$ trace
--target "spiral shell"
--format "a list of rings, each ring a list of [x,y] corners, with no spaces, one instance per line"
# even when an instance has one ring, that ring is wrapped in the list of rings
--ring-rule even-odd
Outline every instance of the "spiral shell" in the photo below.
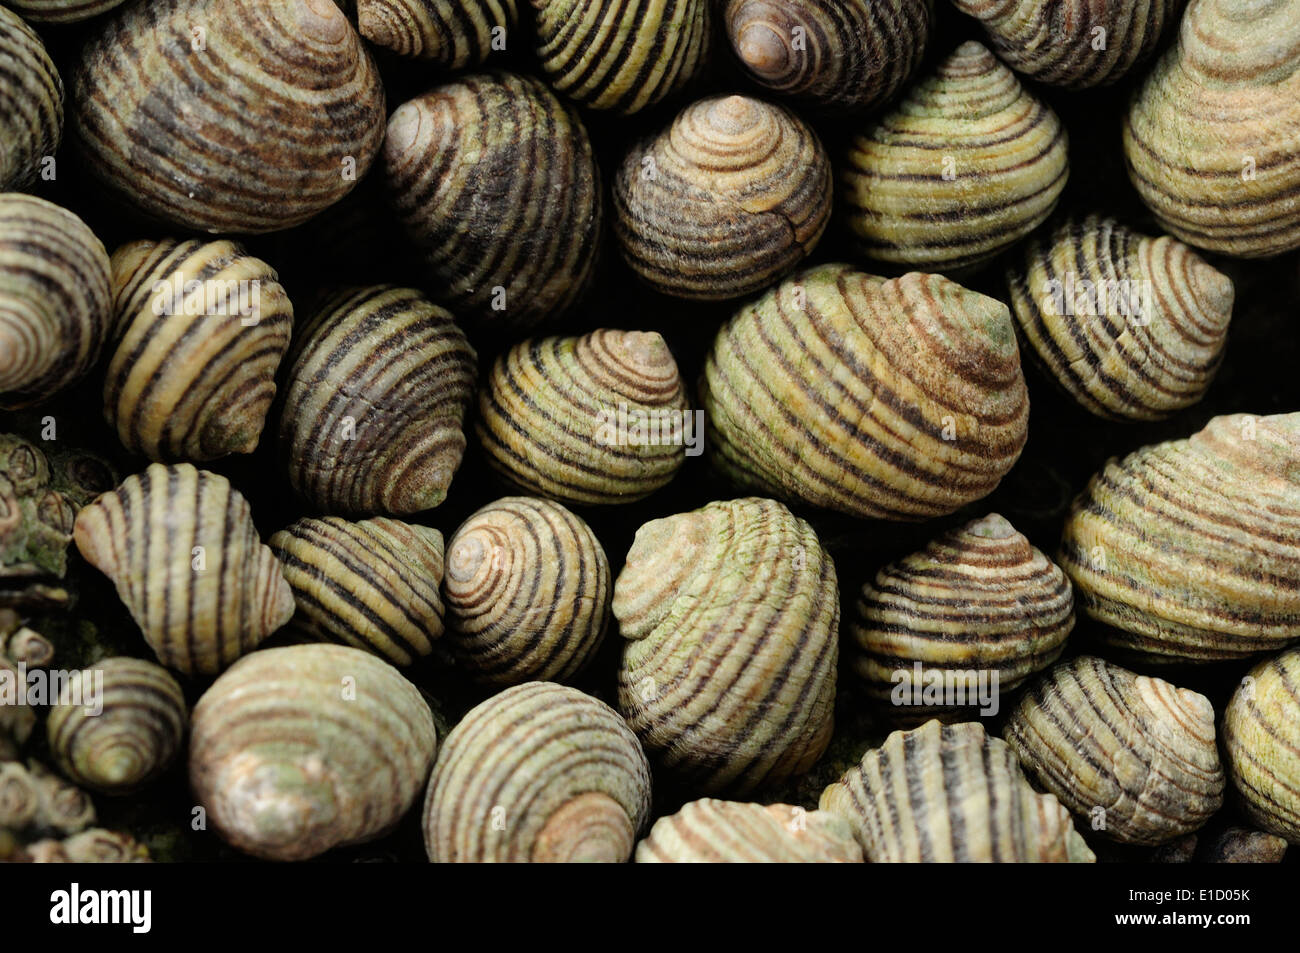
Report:
[[[104,494],[78,513],[73,537],[84,558],[113,580],[121,597],[163,665],[188,674],[215,674],[257,645],[292,616],[295,602],[273,553],[260,542],[246,499],[224,477],[186,464],[168,466],[153,464],[144,472],[127,478],[116,490]]]
[[[39,794],[35,780],[21,762],[0,760],[0,829],[23,830],[35,824],[39,809]]]
[[[465,450],[463,420],[475,390],[476,355],[450,314],[428,302],[418,291],[387,286],[348,290],[330,299],[295,336],[279,433],[293,487],[318,508],[349,513],[414,513],[442,503]]]
[[[69,863],[136,863],[149,861],[148,849],[127,834],[100,828],[92,828],[73,835],[65,839],[61,846]]]
[[[529,682],[503,691],[473,708],[448,736],[429,781],[423,818],[426,851],[433,862],[547,862],[588,861],[620,863],[630,859],[637,835],[647,820],[650,802],[650,770],[640,746],[616,711],[575,689],[548,682]]]
[[[636,863],[862,863],[864,858],[850,826],[844,819],[825,811],[806,812],[803,808],[782,804],[762,805],[705,798],[687,803],[678,813],[660,818],[636,848]]]
[[[64,107],[64,88],[61,79],[38,34],[11,11],[0,7],[0,63],[4,64],[5,72],[0,81],[0,192],[25,187],[36,179],[44,158],[54,156],[62,139]]]
[[[96,824],[96,813],[92,800],[86,792],[53,773],[49,769],[34,761],[29,761],[27,765],[28,773],[37,791],[37,810],[33,823],[34,829],[54,832],[65,836],[77,833]]]
[[[619,169],[614,183],[615,231],[625,260],[635,273],[660,292],[681,297],[711,300],[739,297],[762,289],[792,268],[813,250],[825,229],[831,212],[832,187],[830,163],[814,131],[786,109],[747,97],[729,96],[704,99],[684,109],[667,130],[633,147]]]
[[[615,585],[613,611],[626,642],[619,674],[619,708],[646,748],[674,772],[703,792],[748,792],[807,771],[825,750],[832,732],[838,645],[839,601],[835,567],[810,525],[775,501],[751,498],[710,504],[695,511],[648,522],[639,529]]]
[[[1145,661],[1202,661],[1241,658],[1300,639],[1300,414],[1258,417],[1240,414],[1217,417],[1193,437],[1145,447],[1119,461],[1111,460],[1074,502],[1066,522],[1058,562],[1071,578],[1080,608],[1108,628],[1099,633],[1103,640]]]
[[[911,731],[890,733],[881,747],[870,751],[821,795],[819,808],[849,820],[869,862],[1091,862],[1096,859],[1072,823],[1068,811],[1050,794],[1037,794],[1026,780],[1010,747],[974,722],[946,725],[932,720]]]
[[[1163,843],[1200,828],[1222,805],[1225,782],[1216,746],[1213,708],[1204,696],[1157,678],[1141,676],[1097,658],[1084,656],[1055,667],[1025,693],[1002,732],[1030,776],[1101,834],[1121,842],[1148,845]]]
[[[1286,839],[1290,844],[1300,846],[1300,649],[1292,649],[1256,666],[1237,690],[1225,711],[1223,734],[1229,774],[1247,814],[1261,827]]]
[[[6,0],[6,5],[19,13],[28,21],[42,23],[70,23],[82,21],[106,12],[122,4],[126,0]]]
[[[609,110],[627,116],[677,93],[693,79],[706,60],[711,27],[709,0],[659,0],[648,4],[625,0],[531,0],[536,11],[537,53],[540,64],[556,91],[595,110]]]
[[[1066,220],[1053,232],[1050,243],[1034,239],[1027,242],[1023,268],[1008,275],[1012,310],[1026,339],[1050,375],[1087,410],[1106,419],[1159,420],[1201,399],[1221,363],[1234,297],[1234,283],[1179,242],[1164,236],[1154,239],[1135,233],[1113,220],[1092,216],[1082,220]]]
[[[563,506],[543,499],[508,496],[476,511],[456,532],[449,542],[444,591],[448,612],[449,641],[458,661],[484,682],[507,685],[531,680],[566,681],[584,668],[601,644],[610,614],[611,572],[602,546],[587,524]]]
[[[108,334],[111,312],[110,261],[102,243],[77,215],[42,199],[17,193],[4,193],[0,195],[0,409],[13,409],[41,402],[86,373],[98,359]]]
[[[167,671],[150,662],[126,657],[107,658],[76,674],[63,687],[46,723],[50,749],[62,773],[81,786],[106,794],[128,794],[147,786],[168,768],[178,753],[186,727],[188,709],[180,686]]]
[[[1019,457],[1027,436],[1028,400],[1011,319],[1004,305],[939,276],[914,273],[884,282],[841,265],[824,265],[794,275],[754,303],[746,305],[721,329],[707,358],[701,393],[709,421],[708,443],[716,466],[739,486],[863,517],[903,520],[945,515],[991,492]]]
[[[54,645],[51,641],[28,627],[21,627],[6,638],[0,634],[0,643],[4,643],[2,651],[14,662],[24,664],[29,669],[47,667],[55,655]]]
[[[437,88],[400,106],[389,121],[384,152],[384,173],[391,200],[408,237],[418,246],[429,281],[441,301],[459,317],[474,318],[491,325],[527,327],[564,312],[582,295],[593,273],[603,216],[600,180],[589,139],[575,109],[560,102],[538,79],[497,72],[467,77]]]
[[[18,750],[29,738],[36,724],[36,710],[18,694],[18,686],[25,683],[26,673],[13,661],[0,653],[0,698],[4,699],[0,706],[0,763],[18,757]],[[0,822],[0,828],[7,826]]]
[[[1265,257],[1300,247],[1300,0],[1191,0],[1182,21],[1178,43],[1160,60],[1134,98],[1124,123],[1123,142],[1131,181],[1165,230],[1199,248],[1241,257]]]
[[[433,763],[437,738],[431,711],[417,689],[388,664],[367,652],[336,645],[300,645],[259,651],[242,659],[219,678],[194,706],[189,761],[190,783],[215,830],[232,846],[266,860],[306,860],[334,847],[369,841],[388,832],[415,801]]]
[[[1053,111],[1026,92],[1012,73],[977,42],[965,42],[939,66],[937,72],[911,88],[899,105],[852,140],[841,176],[846,218],[863,255],[876,261],[940,271],[967,269],[983,263],[1022,238],[1049,217],[1068,179],[1066,132]]]
[[[124,7],[100,25],[83,50],[74,75],[71,118],[88,168],[109,191],[150,215],[187,230],[228,233],[260,233],[297,225],[342,198],[369,169],[384,136],[385,101],[377,70],[342,12],[332,0],[146,0]]]
[[[456,69],[480,63],[495,49],[504,49],[509,33],[516,28],[519,18],[516,0],[357,0],[358,32],[369,42],[403,56],[429,60],[446,69]]]
[[[298,607],[293,626],[316,641],[330,641],[370,651],[395,665],[408,665],[432,651],[432,642],[443,633],[443,604],[439,590],[443,579],[443,537],[438,530],[383,517],[353,522],[334,517],[304,518],[272,536],[268,544],[279,560]]]

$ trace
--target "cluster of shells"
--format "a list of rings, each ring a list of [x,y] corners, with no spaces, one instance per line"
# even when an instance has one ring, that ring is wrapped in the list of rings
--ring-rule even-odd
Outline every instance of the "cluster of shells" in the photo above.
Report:
[[[1247,408],[1218,384],[1248,291],[1300,282],[1300,0],[952,0],[355,0],[0,0],[0,860],[139,860],[148,839],[96,826],[97,812],[167,791],[153,806],[215,855],[290,861],[384,849],[437,862],[1068,862],[1144,858],[1277,860],[1300,841],[1300,411],[1284,399]],[[1068,480],[1054,509],[1025,500],[1033,440],[1072,430],[1103,438],[1090,479]],[[51,633],[90,615],[125,634],[126,649],[63,662]],[[11,691],[31,671],[47,672],[58,693],[28,705]],[[1087,186],[1111,165],[1117,201]]]

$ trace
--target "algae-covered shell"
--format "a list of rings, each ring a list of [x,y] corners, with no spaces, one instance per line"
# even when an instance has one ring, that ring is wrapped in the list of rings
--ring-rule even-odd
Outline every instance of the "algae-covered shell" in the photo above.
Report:
[[[1111,460],[1074,502],[1066,521],[1058,561],[1072,581],[1079,607],[1105,627],[1097,634],[1107,643],[1143,660],[1202,662],[1238,658],[1281,647],[1300,638],[1300,413],[1260,417],[1239,414],[1214,418],[1194,436],[1145,447],[1120,460]]]
[[[1025,778],[1011,748],[1001,740],[986,734],[981,724],[969,722],[946,726],[931,720],[915,730],[891,732],[881,747],[867,752],[860,763],[822,793],[819,808],[845,817],[851,824],[869,862],[1091,862],[1096,859],[1071,822],[1070,814],[1053,795],[1036,793]]]
[[[162,664],[187,674],[215,674],[252,649],[293,616],[293,595],[271,550],[261,543],[246,500],[225,477],[184,464],[169,466],[154,463],[144,472],[127,478],[116,490],[105,493],[78,514],[73,537],[84,558],[109,577]]]
[[[1009,718],[1002,732],[1028,774],[1099,834],[1123,843],[1157,845],[1201,828],[1222,805],[1225,780],[1215,742],[1214,713],[1208,698],[1163,680],[1134,673],[1095,657],[1084,656],[1059,665],[1029,688]]]
[[[480,509],[463,523],[449,541],[444,591],[447,606],[448,642],[459,663],[481,681],[494,684],[512,684],[532,680],[566,681],[584,668],[601,644],[610,614],[611,578],[605,551],[588,525],[565,507],[541,498],[505,497]]]
[[[1236,691],[1225,712],[1223,724],[1223,737],[1229,775],[1247,814],[1264,829],[1281,836],[1292,845],[1300,846],[1300,649],[1291,649],[1255,667]]]
[[[677,813],[660,818],[636,848],[636,863],[863,863],[863,854],[847,821],[834,814],[783,804],[765,805],[705,798],[687,803]]]
[[[400,55],[434,62],[442,68],[455,69],[480,63],[494,50],[504,49],[519,20],[517,0],[356,0],[358,32],[370,42]]]
[[[822,755],[831,737],[838,647],[839,598],[834,564],[810,526],[775,501],[752,498],[710,504],[698,510],[651,521],[639,529],[615,584],[613,611],[625,642],[619,676],[619,708],[648,751],[698,791],[745,793],[805,772]]]
[[[841,174],[844,215],[862,254],[874,261],[940,271],[964,270],[985,262],[1032,231],[1051,214],[1068,177],[1066,131],[1051,109],[1026,92],[1014,75],[977,42],[965,42],[935,72],[911,88],[897,107],[852,139]]]
[[[1221,364],[1234,298],[1234,283],[1183,244],[1166,236],[1153,238],[1134,232],[1113,220],[1092,216],[1064,221],[1047,240],[1031,239],[1026,245],[1023,265],[1009,274],[1010,300],[1022,334],[1050,375],[1087,410],[1106,419],[1159,420],[1200,400]]]
[[[530,682],[504,690],[473,708],[448,736],[430,778],[423,814],[425,845],[431,862],[626,862],[631,856],[637,837],[647,819],[650,802],[650,771],[641,747],[619,715],[603,703],[575,689],[549,682]]]
[[[707,444],[716,466],[739,486],[863,517],[905,520],[945,515],[991,492],[1019,457],[1027,436],[1028,398],[1011,318],[1004,304],[937,276],[914,273],[884,282],[841,265],[824,265],[796,274],[756,301],[743,307],[720,331],[707,358],[701,392],[709,423]]]
[[[216,680],[194,707],[189,755],[189,781],[213,828],[232,846],[266,860],[305,860],[336,847],[368,841],[389,832],[416,800],[433,762],[437,741],[432,713],[418,690],[391,666],[367,652],[343,646],[317,644],[262,650],[249,655]]]
[[[5,64],[5,74],[0,80],[0,192],[22,188],[36,180],[47,157],[53,158],[62,139],[64,107],[64,88],[59,74],[37,33],[13,12],[0,7],[0,63]]]
[[[443,536],[438,530],[383,517],[352,522],[337,517],[304,518],[272,536],[268,543],[280,562],[298,608],[291,627],[314,640],[334,642],[373,652],[394,665],[405,666],[430,653],[443,631],[443,602],[439,591],[443,578]]]
[[[122,4],[126,0],[6,0],[6,5],[16,11],[29,21],[40,23],[68,23],[79,22],[104,13]]]
[[[350,289],[331,298],[296,332],[288,360],[289,373],[280,425],[281,448],[287,457],[291,485],[316,507],[332,512],[408,514],[433,507],[442,502],[464,452],[463,420],[475,390],[476,355],[450,314],[429,302],[419,291],[386,286]]]

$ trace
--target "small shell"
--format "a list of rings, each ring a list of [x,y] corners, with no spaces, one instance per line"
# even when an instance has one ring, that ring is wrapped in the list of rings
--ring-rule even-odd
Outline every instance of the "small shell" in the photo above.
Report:
[[[832,734],[838,642],[839,600],[835,568],[811,527],[775,501],[753,498],[708,504],[702,509],[648,522],[639,529],[615,585],[613,609],[626,642],[619,674],[619,708],[647,749],[699,791],[745,793],[807,771],[825,750]]]
[[[849,820],[869,862],[1093,862],[1095,856],[1073,826],[1068,811],[1050,794],[1037,794],[1024,777],[1011,749],[1000,739],[987,735],[979,723],[944,725],[931,720],[916,730],[892,732],[881,747],[867,752],[861,762],[823,792],[819,807]]]
[[[1065,525],[1058,562],[1070,577],[1081,609],[1107,627],[1098,634],[1105,641],[1142,660],[1199,662],[1246,657],[1300,639],[1300,414],[1261,417],[1241,414],[1217,417],[1193,437],[1145,447],[1119,461],[1111,460],[1074,502]]]
[[[855,670],[867,681],[871,695],[882,705],[903,706],[889,712],[897,720],[916,724],[932,718],[948,721],[973,718],[988,699],[980,697],[978,679],[991,680],[993,713],[997,711],[996,695],[1009,693],[1026,678],[1056,661],[1074,624],[1072,590],[1063,572],[998,514],[992,514],[940,536],[923,549],[881,569],[862,589],[851,634],[861,653],[855,660]],[[954,706],[950,698],[926,696],[937,675],[939,685],[962,685],[962,707]]]
[[[20,831],[34,825],[38,816],[40,795],[34,778],[19,761],[0,761],[0,830],[7,829]]]
[[[459,317],[477,319],[491,326],[529,327],[564,312],[581,296],[594,272],[603,216],[600,178],[588,136],[575,109],[556,98],[538,79],[497,72],[467,77],[439,87],[398,107],[389,122],[384,152],[384,173],[392,204],[408,236],[419,247],[428,279],[439,299]]]
[[[156,461],[173,460],[207,461],[231,453],[251,453],[256,447],[275,393],[274,375],[288,347],[294,310],[274,270],[232,242],[169,241],[136,241],[118,249],[112,257],[115,314],[114,347],[104,383],[105,417],[128,449]]]
[[[337,517],[305,518],[271,537],[269,545],[279,560],[298,607],[292,626],[316,641],[336,642],[372,652],[395,665],[405,666],[433,651],[432,641],[442,635],[443,536],[438,530],[381,517],[352,523]]]
[[[272,551],[261,543],[246,500],[225,477],[184,464],[172,466],[153,464],[79,512],[73,537],[84,558],[115,582],[118,592],[163,665],[188,674],[216,674],[253,648],[293,616],[294,599]]]
[[[1223,734],[1229,772],[1236,790],[1248,816],[1267,831],[1280,835],[1293,845],[1300,846],[1300,649],[1291,649],[1255,667],[1238,688],[1225,712]]]
[[[1271,834],[1239,827],[1229,827],[1210,846],[1204,859],[1208,863],[1282,863],[1289,844],[1284,838]]]
[[[216,831],[234,847],[265,860],[306,860],[334,847],[374,840],[393,828],[417,798],[433,762],[437,741],[432,713],[417,689],[386,663],[367,652],[335,645],[301,645],[254,652],[222,675],[200,699],[193,712],[189,767],[191,787]]]
[[[477,431],[489,464],[508,481],[528,492],[571,504],[608,504],[638,501],[668,483],[685,460],[685,444],[694,426],[675,361],[659,333],[599,329],[582,337],[525,340],[497,358],[480,396]],[[650,428],[662,439],[652,444],[648,438]]]
[[[61,79],[38,34],[12,11],[0,7],[0,62],[5,62],[5,74],[0,80],[0,192],[23,188],[35,181],[46,158],[53,159],[62,139],[64,107],[64,88]]]
[[[466,448],[462,424],[475,389],[476,355],[450,314],[428,302],[418,291],[387,286],[349,290],[330,299],[294,336],[279,434],[292,485],[316,507],[335,512],[409,514],[441,504]]]
[[[126,657],[107,658],[76,674],[63,687],[47,719],[48,744],[61,772],[77,784],[105,794],[128,794],[146,787],[169,767],[181,746],[187,723],[187,706],[180,686],[167,671],[150,662]]]
[[[14,409],[39,403],[86,373],[98,359],[107,338],[111,316],[110,260],[101,242],[77,215],[42,199],[17,193],[4,193],[0,195],[0,409]]]
[[[26,685],[26,672],[18,668],[17,663],[0,653],[0,698],[5,699],[0,704],[0,763],[18,757],[18,749],[24,745],[30,736],[37,721],[35,709],[18,692],[18,685]],[[0,822],[0,828],[7,826]]]
[[[369,42],[403,56],[429,60],[446,69],[457,69],[481,63],[495,49],[505,49],[509,36],[517,27],[519,18],[516,0],[356,0],[358,31]]]
[[[636,863],[863,863],[863,854],[847,821],[827,811],[810,811],[784,804],[762,805],[705,798],[688,803],[674,815],[661,817],[636,848]]]
[[[506,685],[532,680],[565,681],[577,674],[590,661],[603,639],[610,613],[611,585],[610,569],[602,545],[585,522],[561,505],[542,499],[508,496],[480,509],[461,525],[449,542],[444,592],[448,611],[449,641],[458,661],[483,682]]]
[[[13,662],[25,664],[29,669],[47,667],[53,659],[55,650],[51,641],[28,627],[21,627],[6,638],[0,634],[0,642],[4,642],[3,651]]]
[[[62,841],[51,839],[43,839],[26,845],[25,849],[26,859],[33,863],[70,863],[71,861],[63,847]]]
[[[978,43],[966,42],[938,67],[937,72],[910,89],[898,107],[875,122],[852,141],[842,175],[846,219],[864,255],[876,261],[943,272],[970,268],[989,260],[1033,230],[1050,215],[1068,178],[1066,132],[1052,110],[1026,92],[1012,73]]]
[[[625,862],[630,858],[638,834],[647,820],[650,802],[650,775],[644,752],[619,715],[603,703],[575,689],[548,682],[529,682],[506,690],[473,708],[448,736],[429,782],[423,818],[426,851],[433,862]]]
[[[1023,268],[1008,274],[1012,309],[1025,338],[1050,375],[1087,410],[1106,419],[1159,420],[1201,399],[1221,363],[1234,297],[1233,282],[1179,242],[1168,237],[1148,238],[1110,220],[1093,216],[1060,224],[1048,243],[1034,238],[1026,244]]]
[[[37,790],[38,806],[34,824],[34,829],[55,832],[61,835],[74,834],[96,824],[96,813],[92,800],[85,791],[54,774],[37,762],[28,761],[28,772]]]
[[[93,828],[70,836],[61,843],[68,863],[136,863],[149,861],[149,850],[128,834],[99,828]]]
[[[708,442],[715,464],[739,486],[867,518],[906,520],[947,514],[990,493],[1019,457],[1027,436],[1028,400],[1011,318],[1004,304],[934,275],[911,274],[884,282],[841,265],[825,265],[797,274],[739,312],[721,329],[707,359],[701,393],[709,421]]]
[[[6,0],[6,5],[19,13],[27,20],[38,23],[70,23],[82,21],[106,12],[122,4],[126,0]]]

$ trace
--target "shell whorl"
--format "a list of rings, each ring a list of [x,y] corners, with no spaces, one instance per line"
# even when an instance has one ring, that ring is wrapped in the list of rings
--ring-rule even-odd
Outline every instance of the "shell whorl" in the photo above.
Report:
[[[1226,710],[1223,723],[1223,736],[1229,774],[1248,815],[1262,827],[1286,839],[1291,845],[1300,846],[1300,649],[1292,649],[1256,666],[1237,690]]]
[[[40,23],[56,23],[60,24],[79,22],[104,13],[122,4],[126,0],[6,0],[6,5],[31,22]]]
[[[825,811],[809,811],[786,804],[765,805],[705,798],[687,803],[677,813],[659,818],[636,849],[636,863],[863,863],[863,855],[850,826],[843,818]]]
[[[367,41],[403,56],[429,60],[446,69],[457,69],[481,63],[493,49],[503,49],[509,35],[517,27],[519,18],[516,0],[357,0],[358,31]]]
[[[5,75],[0,81],[0,192],[22,188],[36,180],[44,159],[55,155],[62,139],[64,108],[64,87],[60,76],[37,33],[13,12],[0,7],[0,62],[5,63]]]

